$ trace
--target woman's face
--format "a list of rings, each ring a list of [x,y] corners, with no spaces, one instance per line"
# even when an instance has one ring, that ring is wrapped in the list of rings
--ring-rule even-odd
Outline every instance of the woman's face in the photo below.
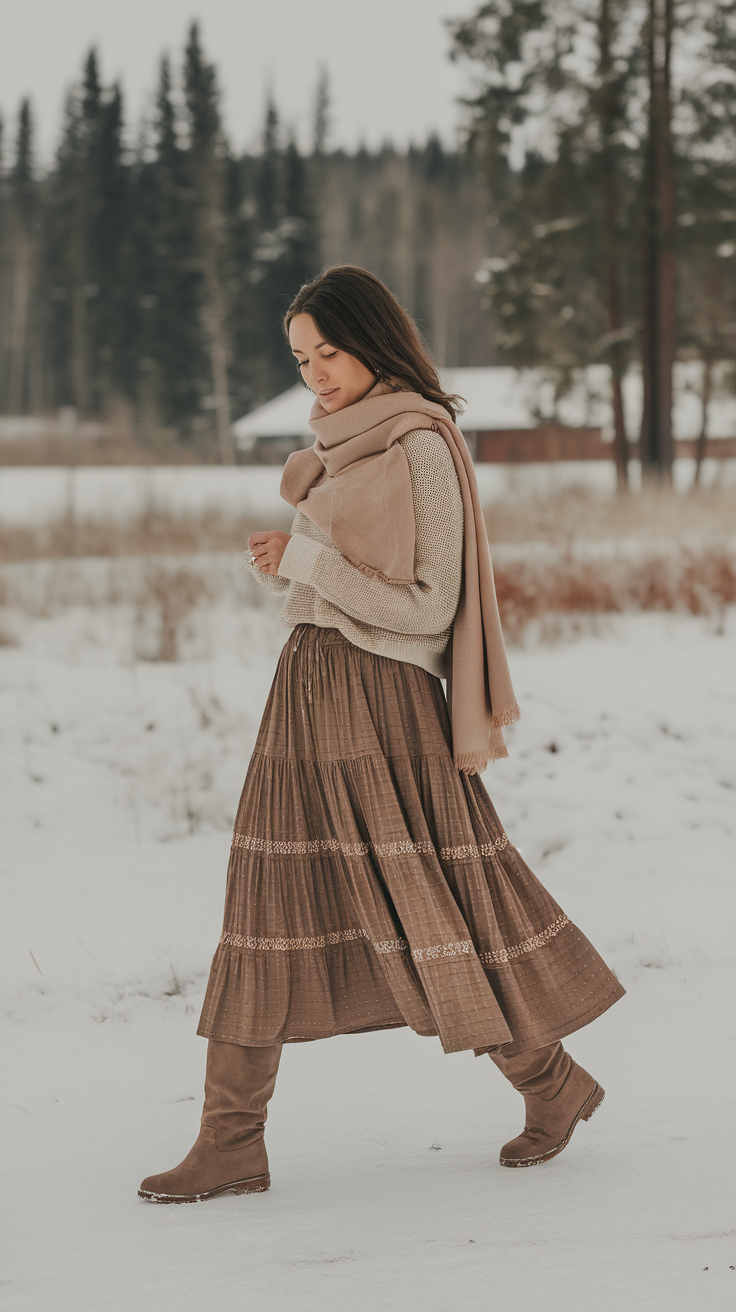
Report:
[[[356,358],[344,351],[335,348],[323,339],[311,315],[302,312],[294,317],[289,326],[289,338],[293,354],[297,360],[303,380],[315,394],[326,412],[332,413],[351,405],[364,397],[376,382],[376,376]]]

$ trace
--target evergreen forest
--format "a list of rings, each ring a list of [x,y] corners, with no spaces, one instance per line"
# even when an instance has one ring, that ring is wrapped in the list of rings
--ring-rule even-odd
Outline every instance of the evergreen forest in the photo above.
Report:
[[[370,268],[387,281],[418,320],[439,363],[487,363],[493,352],[475,273],[485,253],[489,194],[468,160],[432,139],[401,154],[388,144],[376,153],[327,151],[329,108],[326,78],[320,76],[309,115],[311,150],[301,152],[270,101],[265,108],[259,153],[236,156],[229,147],[220,115],[216,68],[207,60],[196,24],[192,25],[179,68],[162,59],[153,120],[130,148],[121,87],[104,85],[96,51],[88,53],[80,79],[69,96],[54,166],[42,174],[34,166],[32,106],[25,100],[8,136],[0,199],[0,414],[43,414],[71,407],[79,418],[118,419],[161,456],[180,447],[199,458],[231,460],[230,422],[295,383],[297,375],[280,326],[283,313],[300,285],[330,263],[351,262]]]
[[[296,378],[280,320],[297,287],[329,263],[356,262],[383,277],[418,321],[439,365],[543,365],[563,392],[575,368],[596,362],[610,365],[620,477],[635,433],[625,433],[620,380],[633,363],[644,377],[643,459],[664,472],[672,462],[672,369],[677,358],[702,360],[704,414],[713,387],[733,386],[736,327],[736,8],[735,0],[489,0],[463,21],[448,24],[448,51],[469,73],[462,140],[451,151],[435,137],[406,150],[332,149],[327,75],[320,75],[308,119],[310,146],[301,150],[272,101],[266,104],[258,151],[239,155],[231,149],[221,117],[217,72],[193,23],[180,58],[161,60],[154,112],[134,141],[120,85],[106,85],[93,49],[66,103],[55,159],[44,171],[34,161],[33,106],[26,100],[6,129],[0,176],[0,414],[50,414],[67,407],[81,418],[123,419],[139,444],[204,459],[232,460],[231,421],[289,386]]]

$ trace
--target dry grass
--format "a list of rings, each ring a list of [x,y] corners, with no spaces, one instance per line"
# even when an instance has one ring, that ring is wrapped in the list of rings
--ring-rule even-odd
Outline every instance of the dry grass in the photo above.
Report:
[[[0,572],[0,645],[19,645],[28,620],[50,621],[76,610],[94,617],[90,628],[103,643],[107,626],[113,646],[124,631],[128,636],[123,644],[136,660],[170,662],[182,659],[184,640],[203,636],[214,608],[224,601],[232,613],[263,605],[268,598],[244,567],[242,553],[201,553],[190,556],[156,556],[43,560],[9,563]]]
[[[212,594],[212,589],[205,578],[189,569],[183,568],[173,569],[151,564],[144,574],[143,583],[137,602],[138,622],[141,633],[150,627],[150,619],[154,619],[155,632],[153,645],[147,653],[149,659],[166,662],[179,660],[183,626],[199,603]]]
[[[681,541],[686,537],[713,542],[736,534],[736,491],[710,491],[681,497],[665,491],[651,490],[627,497],[601,498],[584,491],[570,491],[545,500],[492,504],[485,511],[491,543],[546,543],[566,546],[582,541],[636,539],[642,542]],[[212,512],[193,517],[149,509],[128,523],[108,523],[91,520],[60,519],[36,528],[0,527],[0,562],[85,557],[137,556],[220,551],[244,551],[249,533],[262,528],[280,528],[288,531],[292,513],[286,505],[279,522],[251,515],[244,519]]]
[[[574,617],[610,615],[625,612],[679,612],[713,617],[719,630],[723,630],[726,608],[736,603],[736,556],[725,548],[709,548],[702,550],[683,549],[663,555],[644,556],[639,559],[578,560],[569,556],[547,562],[514,561],[496,568],[495,573],[500,612],[505,634],[510,642],[520,642],[532,624],[547,617]],[[554,626],[547,626],[543,636],[553,636]]]
[[[625,612],[666,611],[708,616],[722,629],[726,608],[736,603],[736,493],[714,492],[682,497],[649,491],[643,495],[605,500],[583,493],[567,493],[545,501],[492,506],[487,513],[495,554],[499,605],[508,641],[520,642],[532,631],[545,641],[589,624],[597,617]],[[8,565],[0,575],[0,645],[15,644],[18,615],[46,616],[76,606],[94,609],[105,606],[130,608],[135,631],[135,649],[140,659],[170,661],[180,659],[183,637],[205,617],[207,608],[223,600],[259,606],[270,599],[248,575],[241,558],[250,532],[275,524],[208,514],[197,518],[149,511],[127,525],[61,521],[36,530],[0,529],[0,555]],[[286,510],[282,526],[288,528],[290,511]]]
[[[736,491],[708,491],[680,497],[671,492],[649,489],[639,495],[623,497],[598,497],[584,491],[570,491],[542,500],[496,502],[484,509],[491,543],[545,542],[567,547],[576,542],[620,541],[636,537],[640,542],[676,542],[688,538],[711,543],[736,534]],[[281,517],[262,519],[252,515],[240,518],[214,512],[193,516],[149,509],[125,524],[64,518],[31,528],[0,526],[0,561],[57,559],[84,556],[178,555],[201,551],[244,551],[250,534],[259,529],[289,529],[292,511],[285,506]]]
[[[288,528],[293,514],[286,509],[280,523],[262,522],[252,515],[247,518],[234,518],[211,512],[199,516],[175,515],[161,511],[147,511],[127,523],[101,522],[93,520],[60,519],[36,528],[0,526],[0,561],[9,562],[67,558],[138,556],[165,554],[189,554],[198,552],[245,551],[249,534],[260,528]]]
[[[577,541],[619,540],[624,538],[681,540],[687,536],[716,539],[736,534],[736,490],[710,490],[678,495],[669,490],[650,488],[639,494],[606,498],[597,496],[583,489],[573,489],[550,498],[521,502],[495,503],[484,508],[490,540],[497,543],[542,542],[565,545]]]
[[[139,466],[155,465],[160,463],[160,455],[155,449],[141,445],[122,434],[111,438],[65,438],[61,436],[51,436],[37,439],[3,440],[0,446],[0,467],[64,466],[68,468],[74,468],[81,465],[108,466],[134,465]],[[201,457],[198,452],[184,453],[184,458],[171,463],[202,463]]]
[[[15,645],[19,619],[26,616],[44,620],[74,608],[95,611],[108,607],[126,613],[125,626],[132,625],[132,649],[139,660],[174,661],[181,659],[183,640],[203,631],[213,606],[225,602],[231,611],[268,604],[269,597],[250,576],[239,553],[200,553],[187,557],[174,555],[89,560],[48,560],[9,565],[0,576],[0,645]],[[707,617],[723,632],[727,607],[736,604],[736,552],[726,547],[676,548],[596,558],[543,550],[521,558],[496,563],[495,573],[500,612],[507,641],[517,644],[532,634],[546,642],[588,629],[600,617],[633,612],[673,612]]]

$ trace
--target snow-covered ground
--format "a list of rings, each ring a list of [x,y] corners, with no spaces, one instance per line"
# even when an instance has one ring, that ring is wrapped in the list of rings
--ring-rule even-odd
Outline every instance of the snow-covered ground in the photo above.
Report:
[[[143,661],[146,618],[125,600],[85,604],[79,588],[56,606],[46,597],[5,617],[5,632],[19,644],[0,648],[0,695],[4,997],[3,1308],[33,1312],[183,1312],[203,1308],[319,1312],[465,1308],[689,1312],[736,1307],[736,1222],[733,1188],[736,1028],[733,1004],[736,801],[736,614],[720,635],[704,620],[655,616],[624,617],[572,642],[510,653],[524,719],[510,734],[511,757],[484,776],[509,833],[555,896],[598,946],[628,988],[627,998],[568,1045],[607,1088],[607,1101],[562,1156],[546,1167],[516,1173],[497,1166],[498,1147],[521,1128],[523,1105],[487,1059],[443,1055],[438,1044],[405,1030],[287,1047],[268,1126],[272,1192],[182,1208],[153,1208],[135,1197],[141,1177],[179,1162],[197,1134],[205,1045],[194,1033],[209,961],[219,932],[231,820],[284,630],[247,589],[218,594],[188,617],[180,662]]]

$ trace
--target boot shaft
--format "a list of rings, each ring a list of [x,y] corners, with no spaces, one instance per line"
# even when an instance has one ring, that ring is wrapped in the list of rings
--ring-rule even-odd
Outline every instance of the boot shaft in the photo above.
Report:
[[[214,1130],[218,1151],[230,1151],[243,1148],[263,1137],[268,1103],[273,1094],[282,1050],[281,1045],[259,1048],[209,1040],[205,1084],[205,1101],[202,1116],[202,1126]]]
[[[530,1094],[547,1101],[553,1099],[563,1086],[573,1066],[572,1058],[565,1050],[561,1042],[557,1042],[514,1056],[506,1056],[502,1054],[490,1054],[494,1063],[516,1090],[525,1095]]]

